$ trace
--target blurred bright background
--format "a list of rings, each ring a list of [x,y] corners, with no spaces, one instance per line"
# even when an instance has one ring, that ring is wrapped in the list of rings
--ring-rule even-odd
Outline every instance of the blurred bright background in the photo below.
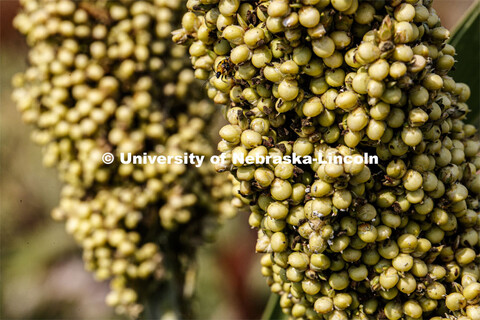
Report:
[[[10,24],[19,7],[17,0],[0,0],[0,107],[0,227],[1,244],[0,249],[0,319],[119,319],[104,303],[108,284],[95,282],[92,276],[84,270],[80,251],[64,230],[64,225],[50,219],[49,212],[57,203],[60,186],[54,169],[46,169],[41,166],[41,150],[29,140],[30,129],[21,123],[20,116],[10,98],[11,89],[10,80],[13,74],[25,69],[27,49],[23,39]],[[218,235],[216,243],[204,246],[199,252],[199,267],[197,297],[195,303],[198,319],[259,319],[269,296],[269,291],[260,273],[259,258],[254,252],[256,233],[248,228],[247,213],[240,213],[238,217],[225,225]],[[435,0],[434,5],[445,27],[452,29],[472,4],[474,0]]]

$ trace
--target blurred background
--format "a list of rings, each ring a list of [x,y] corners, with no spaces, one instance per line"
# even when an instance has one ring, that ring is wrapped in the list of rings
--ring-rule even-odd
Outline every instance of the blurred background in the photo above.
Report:
[[[95,282],[92,276],[84,270],[80,251],[64,230],[64,224],[52,221],[49,214],[57,203],[60,186],[54,169],[46,169],[41,166],[41,150],[29,140],[30,129],[21,123],[20,116],[10,98],[11,89],[10,80],[13,74],[25,69],[27,48],[22,37],[12,26],[12,19],[20,7],[17,0],[0,0],[0,171],[0,319],[120,319],[103,302],[108,289],[107,284]],[[247,213],[240,213],[237,218],[227,223],[218,234],[216,243],[206,245],[198,252],[199,270],[195,307],[199,319],[259,319],[269,296],[269,291],[260,273],[259,256],[254,253],[256,233],[248,228]],[[435,0],[434,5],[445,27],[452,29],[473,4],[475,0]],[[478,91],[478,72],[476,86],[471,84],[473,92]],[[471,69],[477,73],[479,67]],[[456,60],[463,60],[460,54]],[[469,106],[474,109],[480,106]]]

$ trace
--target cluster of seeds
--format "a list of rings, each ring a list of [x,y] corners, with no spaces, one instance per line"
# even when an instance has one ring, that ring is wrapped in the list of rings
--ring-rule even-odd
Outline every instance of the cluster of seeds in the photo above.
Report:
[[[196,78],[206,80],[208,96],[217,103],[225,105],[228,124],[221,129],[218,149],[227,155],[227,162],[216,169],[229,171],[236,177],[235,194],[251,207],[250,225],[259,229],[256,250],[263,253],[262,271],[272,291],[281,295],[280,304],[284,312],[294,319],[350,320],[355,319],[439,319],[480,320],[480,232],[479,198],[480,190],[480,146],[475,127],[464,123],[470,89],[447,75],[454,65],[455,48],[445,43],[450,34],[441,24],[430,0],[298,0],[267,0],[254,3],[238,0],[188,0],[181,28],[173,33],[174,42],[188,45]],[[379,164],[315,162],[301,165],[289,163],[247,164],[238,160],[243,156],[292,155],[317,157],[331,155],[362,157],[365,153],[378,156]]]
[[[83,247],[86,267],[101,280],[112,278],[112,291],[106,301],[119,312],[137,316],[142,310],[139,300],[148,293],[143,284],[163,280],[163,257],[166,250],[175,252],[174,258],[187,264],[194,256],[191,251],[203,240],[211,237],[219,222],[236,214],[230,200],[231,190],[227,176],[218,175],[209,163],[198,168],[187,164],[126,164],[119,161],[120,152],[135,155],[180,155],[192,153],[209,157],[215,152],[207,129],[214,119],[215,108],[202,94],[201,83],[194,78],[186,48],[172,44],[170,33],[180,22],[184,9],[180,0],[126,1],[21,0],[23,9],[14,20],[15,27],[24,34],[30,47],[27,70],[13,78],[15,89],[13,96],[24,121],[33,126],[32,139],[43,147],[45,166],[56,166],[64,184],[59,207],[52,212],[55,219],[66,220],[66,228]],[[102,155],[107,152],[114,154],[117,160],[109,165],[102,163]]]

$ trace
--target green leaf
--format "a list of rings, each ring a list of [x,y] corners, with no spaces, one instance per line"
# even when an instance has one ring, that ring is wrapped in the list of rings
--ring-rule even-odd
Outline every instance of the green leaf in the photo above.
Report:
[[[280,299],[279,295],[275,293],[271,293],[270,297],[268,301],[262,316],[261,320],[284,320],[288,319],[286,315],[283,313],[279,303]]]
[[[468,122],[480,128],[480,77],[479,73],[480,69],[480,38],[478,34],[480,27],[480,20],[479,16],[480,10],[480,2],[476,1],[453,30],[449,43],[455,47],[457,54],[456,58],[458,61],[455,65],[455,70],[449,74],[458,82],[463,82],[468,84],[471,89],[471,96],[467,103],[472,111],[467,118]]]

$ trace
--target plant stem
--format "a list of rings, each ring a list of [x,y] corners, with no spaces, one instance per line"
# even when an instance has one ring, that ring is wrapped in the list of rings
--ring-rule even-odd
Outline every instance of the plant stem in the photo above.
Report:
[[[191,301],[191,293],[184,289],[189,287],[192,280],[191,273],[194,272],[191,261],[193,257],[186,254],[179,256],[177,252],[184,252],[172,244],[179,243],[177,233],[172,233],[167,237],[165,236],[158,240],[164,256],[163,264],[165,271],[164,279],[146,296],[145,309],[141,319],[161,320],[160,319],[176,320],[192,318]]]

